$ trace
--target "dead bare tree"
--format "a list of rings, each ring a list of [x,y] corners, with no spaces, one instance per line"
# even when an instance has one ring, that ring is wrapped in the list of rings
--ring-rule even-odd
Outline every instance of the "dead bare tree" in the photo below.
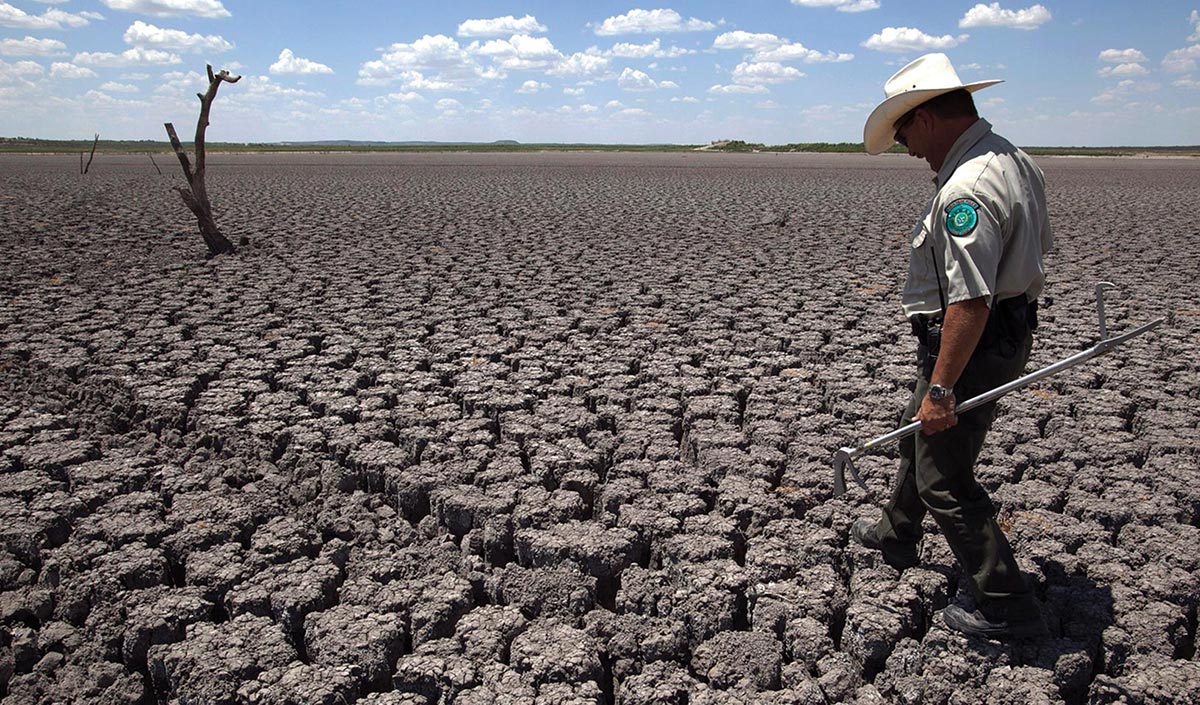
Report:
[[[86,175],[90,169],[90,166],[94,157],[96,147],[98,143],[99,137],[99,133],[95,133],[94,141],[91,150],[86,166],[83,169],[82,173]],[[82,152],[81,154],[81,162],[82,160]]]
[[[212,215],[211,205],[205,185],[205,132],[208,125],[211,106],[221,82],[236,83],[242,76],[231,76],[226,69],[214,74],[211,65],[206,65],[209,84],[207,93],[197,94],[201,102],[201,107],[194,138],[195,164],[194,171],[172,124],[168,122],[164,124],[174,150],[180,162],[189,188],[174,187],[185,203],[197,218],[198,227],[211,255],[234,253],[235,247],[219,230]]]

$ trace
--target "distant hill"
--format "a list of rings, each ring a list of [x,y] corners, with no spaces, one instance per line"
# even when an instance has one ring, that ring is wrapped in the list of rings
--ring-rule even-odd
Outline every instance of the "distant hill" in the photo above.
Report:
[[[275,143],[266,143],[298,147],[308,146],[331,147],[351,147],[355,148],[370,147],[401,147],[424,146],[444,146],[453,145],[457,146],[480,145],[520,145],[520,141],[512,140],[498,140],[490,142],[455,142],[410,140],[404,141],[337,140],[319,140],[317,141],[283,141]]]
[[[499,140],[487,142],[323,140],[319,141],[291,141],[260,143],[209,142],[207,146],[210,152],[293,152],[316,151],[343,152],[523,152],[556,151],[657,152],[703,151],[744,153],[765,152],[830,152],[863,153],[862,143],[798,143],[771,145],[734,140],[717,140],[706,145],[684,144],[522,143],[515,140]],[[1200,156],[1200,146],[1036,147],[1027,146],[1024,150],[1034,155],[1129,156]],[[0,137],[0,152],[76,154],[91,151],[92,140],[50,140],[20,137]],[[96,145],[99,153],[169,153],[173,151],[168,142],[151,140],[102,140]],[[889,151],[904,152],[897,144]],[[183,146],[190,150],[192,145],[186,141]]]

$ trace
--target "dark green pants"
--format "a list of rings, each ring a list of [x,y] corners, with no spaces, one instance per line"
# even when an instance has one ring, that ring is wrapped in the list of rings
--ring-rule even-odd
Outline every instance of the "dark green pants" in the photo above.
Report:
[[[976,481],[973,468],[995,414],[994,401],[959,416],[957,426],[930,436],[918,433],[900,442],[901,460],[893,495],[883,509],[883,518],[875,530],[885,553],[901,556],[912,551],[922,534],[921,520],[930,512],[966,574],[979,607],[989,618],[1022,618],[1036,613],[1037,606],[1028,583],[1017,566],[1010,544],[994,519],[995,509],[986,491]],[[995,350],[976,349],[954,390],[959,403],[1015,379],[1022,373],[1030,353],[1031,336],[1026,334],[1009,356]],[[930,384],[928,378],[920,374],[901,423],[908,424],[917,412]]]

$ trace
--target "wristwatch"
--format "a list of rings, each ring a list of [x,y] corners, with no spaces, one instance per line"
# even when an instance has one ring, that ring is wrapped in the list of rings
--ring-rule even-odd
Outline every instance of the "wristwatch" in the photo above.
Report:
[[[931,400],[940,402],[953,395],[953,389],[937,384],[931,384],[928,391],[928,394]]]

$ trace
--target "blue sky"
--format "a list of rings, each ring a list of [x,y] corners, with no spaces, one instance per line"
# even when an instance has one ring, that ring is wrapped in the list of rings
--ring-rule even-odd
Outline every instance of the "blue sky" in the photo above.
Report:
[[[634,143],[700,143],[729,138],[763,142],[860,141],[865,118],[882,97],[882,83],[902,65],[928,51],[947,52],[965,82],[999,77],[1007,82],[976,94],[982,113],[1006,136],[1025,145],[1200,145],[1200,1],[901,2],[897,0],[750,0],[746,2],[561,2],[237,0],[0,0],[0,135],[57,138],[164,139],[163,121],[173,121],[184,135],[194,128],[206,62],[244,76],[237,85],[223,85],[212,114],[210,141],[266,141],[326,139]]]

